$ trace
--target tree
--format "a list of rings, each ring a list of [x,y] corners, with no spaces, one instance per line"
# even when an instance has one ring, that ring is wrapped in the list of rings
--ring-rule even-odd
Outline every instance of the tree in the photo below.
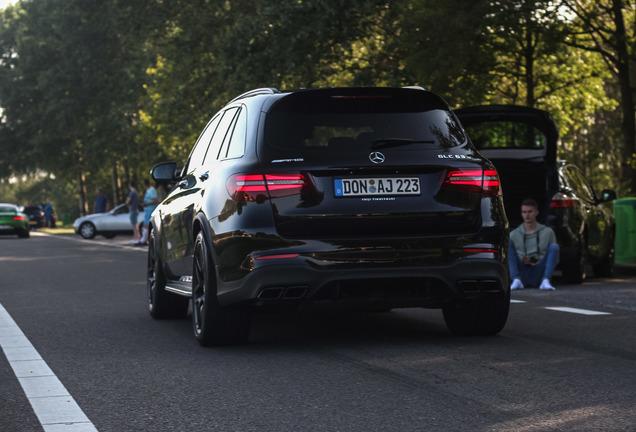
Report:
[[[632,193],[636,191],[636,171],[634,167],[636,160],[636,110],[633,97],[633,90],[630,80],[630,63],[636,61],[636,4],[619,0],[562,0],[562,6],[573,15],[566,41],[572,47],[597,53],[601,55],[605,63],[618,82],[622,120],[623,142],[623,156],[621,166],[622,176],[628,183],[628,187]]]
[[[137,105],[142,93],[147,63],[140,48],[148,36],[135,30],[143,26],[124,27],[122,23],[132,24],[128,14],[149,6],[150,1],[128,6],[128,2],[92,0],[50,0],[45,2],[24,0],[18,7],[5,10],[0,40],[2,44],[2,60],[0,64],[0,102],[5,114],[0,134],[8,139],[0,144],[6,153],[18,155],[1,175],[5,176],[24,170],[41,169],[76,184],[81,214],[87,213],[86,175],[109,169],[121,157],[127,165],[130,160],[137,161],[128,152],[136,137]]]

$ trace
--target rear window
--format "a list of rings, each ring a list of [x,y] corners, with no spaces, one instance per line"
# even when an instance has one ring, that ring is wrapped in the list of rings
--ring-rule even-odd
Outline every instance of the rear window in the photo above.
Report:
[[[544,149],[546,146],[547,138],[544,132],[535,126],[528,122],[520,121],[501,121],[489,121],[472,124],[465,126],[465,130],[473,143],[478,149]]]
[[[17,212],[17,207],[10,205],[0,205],[0,212],[7,213],[13,213]]]
[[[332,156],[343,153],[365,151],[375,148],[392,148],[402,150],[435,149],[454,147],[465,143],[466,138],[460,126],[441,99],[429,92],[419,90],[397,89],[335,89],[294,93],[279,100],[268,113],[265,128],[265,142],[273,157],[292,154],[299,155],[309,152],[318,152]]]

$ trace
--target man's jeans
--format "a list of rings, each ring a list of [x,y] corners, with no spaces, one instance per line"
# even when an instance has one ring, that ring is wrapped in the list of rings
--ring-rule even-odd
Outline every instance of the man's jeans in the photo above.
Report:
[[[551,279],[553,271],[557,264],[559,255],[559,246],[555,243],[550,244],[547,252],[541,261],[534,266],[525,266],[516,254],[514,244],[510,239],[509,248],[509,267],[512,280],[520,279],[525,287],[539,287],[543,279]]]

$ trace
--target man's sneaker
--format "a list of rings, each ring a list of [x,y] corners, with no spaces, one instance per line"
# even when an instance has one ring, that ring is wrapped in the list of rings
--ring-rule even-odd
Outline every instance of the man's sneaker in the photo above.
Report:
[[[543,280],[539,288],[542,290],[555,290],[555,288],[553,287],[548,279],[543,279]]]
[[[523,289],[525,287],[520,279],[514,279],[511,285],[510,289],[513,290]]]

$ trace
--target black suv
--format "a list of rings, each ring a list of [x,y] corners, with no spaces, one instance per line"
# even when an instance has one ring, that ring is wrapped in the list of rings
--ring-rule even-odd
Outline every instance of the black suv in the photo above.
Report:
[[[560,267],[566,279],[575,283],[581,283],[586,275],[586,263],[592,264],[595,276],[611,276],[614,265],[615,222],[611,211],[603,204],[616,199],[616,192],[604,189],[599,196],[577,166],[557,160],[558,131],[554,120],[550,114],[539,109],[510,105],[486,105],[459,109],[455,111],[470,138],[481,154],[493,162],[501,178],[505,207],[512,229],[522,223],[521,212],[521,202],[526,198],[534,198],[538,203],[540,212],[538,221],[554,229],[560,248]]]
[[[194,335],[203,346],[246,342],[252,313],[261,310],[286,310],[313,303],[329,302],[371,310],[410,307],[441,308],[448,327],[457,334],[497,334],[507,322],[510,295],[507,261],[508,229],[498,176],[492,164],[477,152],[443,99],[422,88],[332,88],[283,92],[272,89],[257,89],[233,99],[209,121],[182,169],[172,162],[155,165],[151,173],[157,182],[177,182],[173,189],[153,214],[150,226],[147,288],[150,314],[155,318],[184,317],[192,299]]]

